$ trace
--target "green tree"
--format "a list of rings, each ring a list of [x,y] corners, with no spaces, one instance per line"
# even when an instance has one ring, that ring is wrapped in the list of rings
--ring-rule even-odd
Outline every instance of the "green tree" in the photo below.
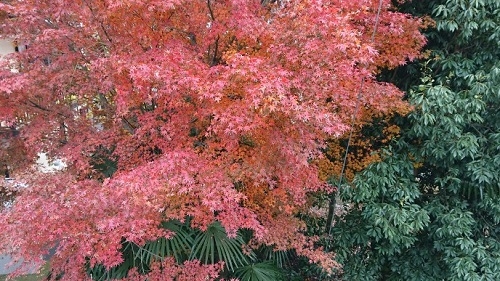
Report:
[[[407,98],[414,105],[415,111],[398,121],[402,129],[401,138],[390,144],[383,154],[381,160],[357,175],[351,185],[343,188],[341,195],[348,211],[336,219],[336,224],[332,232],[338,259],[344,265],[344,279],[349,280],[500,280],[500,66],[500,2],[493,0],[446,0],[440,1],[411,1],[400,8],[419,16],[430,12],[436,26],[427,31],[429,56],[425,60],[382,75],[382,79],[390,78],[408,92]]]

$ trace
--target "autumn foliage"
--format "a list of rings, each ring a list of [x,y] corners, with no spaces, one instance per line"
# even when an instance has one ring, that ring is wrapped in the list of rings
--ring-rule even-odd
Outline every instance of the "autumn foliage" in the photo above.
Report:
[[[394,118],[406,115],[410,109],[405,105],[399,108],[395,107],[389,112],[384,113],[370,108],[362,108],[350,131],[339,137],[327,140],[324,152],[325,157],[315,160],[318,166],[320,179],[338,182],[341,176],[350,181],[354,178],[355,174],[363,170],[371,164],[380,160],[380,148],[398,137],[400,133],[400,127],[394,123]],[[349,145],[346,159],[346,149],[349,142]]]
[[[174,235],[158,226],[164,221],[189,217],[193,226],[204,230],[212,221],[220,221],[230,237],[242,228],[254,230],[252,245],[275,245],[277,249],[293,249],[328,269],[336,265],[331,255],[314,248],[314,239],[301,234],[303,223],[294,215],[306,206],[308,193],[329,188],[318,176],[318,168],[313,160],[319,158],[327,140],[346,133],[357,102],[378,112],[390,112],[405,107],[399,91],[392,85],[377,82],[374,76],[380,68],[394,67],[416,57],[424,41],[418,30],[421,24],[419,20],[391,10],[390,1],[383,1],[379,27],[373,42],[372,37],[379,1],[292,1],[194,0],[190,1],[92,0],[57,1],[14,0],[0,5],[0,9],[11,15],[1,25],[1,36],[24,41],[29,47],[26,52],[14,54],[4,61],[0,91],[0,119],[15,123],[30,154],[42,151],[67,162],[67,170],[53,174],[42,174],[34,170],[24,180],[29,187],[21,191],[13,207],[0,214],[2,250],[15,252],[27,260],[38,260],[49,249],[58,246],[51,266],[67,280],[83,280],[85,263],[114,266],[123,261],[119,250],[124,239],[141,245],[150,240]],[[213,277],[214,266],[197,265],[192,268]],[[166,259],[160,268],[176,268],[172,260]],[[360,80],[365,80],[360,96]]]

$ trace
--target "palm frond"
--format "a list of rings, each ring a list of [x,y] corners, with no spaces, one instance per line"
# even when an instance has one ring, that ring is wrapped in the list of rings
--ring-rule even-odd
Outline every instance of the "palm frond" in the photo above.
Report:
[[[282,280],[283,275],[280,269],[274,265],[271,261],[257,263],[238,268],[235,271],[235,275],[239,280],[244,281],[273,281]]]
[[[274,247],[268,246],[264,246],[261,250],[263,260],[273,262],[277,267],[281,268],[285,266],[290,261],[290,257],[293,253],[290,251],[278,251],[274,250]]]
[[[234,238],[229,238],[223,226],[218,222],[214,222],[203,232],[199,231],[194,239],[192,251],[189,259],[197,259],[206,264],[212,264],[223,260],[227,268],[231,271],[238,267],[247,265],[250,261],[250,257],[243,253],[242,247],[245,243],[243,239],[239,234]]]

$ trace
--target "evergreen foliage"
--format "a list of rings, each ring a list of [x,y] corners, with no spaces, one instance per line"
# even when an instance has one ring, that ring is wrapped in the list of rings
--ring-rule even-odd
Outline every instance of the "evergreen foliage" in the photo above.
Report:
[[[338,260],[344,267],[344,280],[500,280],[500,46],[500,2],[492,0],[449,0],[445,1],[413,1],[402,5],[403,10],[419,16],[431,12],[436,27],[428,30],[428,57],[420,62],[399,69],[389,77],[408,92],[407,97],[416,110],[400,120],[401,138],[391,143],[382,155],[382,160],[357,175],[351,186],[342,189],[341,196],[349,212],[337,217],[333,233]]]

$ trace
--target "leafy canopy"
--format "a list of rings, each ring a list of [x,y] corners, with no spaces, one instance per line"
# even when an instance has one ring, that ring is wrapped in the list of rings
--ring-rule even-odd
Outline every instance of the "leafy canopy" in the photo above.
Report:
[[[2,249],[8,251],[15,249],[26,261],[35,260],[55,245],[58,252],[52,262],[56,275],[68,280],[84,280],[86,265],[101,264],[108,269],[123,263],[123,240],[138,245],[164,238],[172,240],[173,232],[158,226],[163,222],[191,218],[191,227],[206,231],[217,220],[231,238],[235,238],[239,229],[250,229],[253,234],[250,246],[273,245],[278,250],[291,249],[328,269],[336,266],[332,256],[313,246],[316,238],[303,235],[303,222],[294,215],[307,206],[308,192],[329,189],[318,177],[317,167],[312,161],[320,156],[326,139],[338,136],[346,130],[358,98],[359,82],[366,76],[361,103],[382,113],[406,106],[401,100],[402,93],[392,85],[375,81],[375,75],[381,67],[392,68],[416,58],[425,39],[419,32],[420,20],[394,11],[389,1],[384,1],[380,15],[380,29],[375,41],[371,41],[379,0],[341,1],[152,0],[87,0],[65,1],[14,0],[0,3],[0,9],[9,16],[2,21],[0,36],[28,44],[27,51],[13,55],[3,61],[0,89],[0,118],[17,125],[31,157],[40,151],[65,160],[68,166],[64,172],[47,175],[25,168],[27,188],[19,193],[12,208],[2,211],[0,218]],[[150,267],[149,278],[178,278],[199,273],[213,279],[220,267],[190,261],[180,270],[175,256]],[[216,259],[200,250],[200,262],[211,264]],[[267,264],[251,267],[259,273]]]
[[[344,189],[343,200],[352,206],[346,214],[338,218],[334,231],[335,247],[347,280],[499,280],[500,256],[500,130],[500,40],[500,2],[485,0],[472,1],[449,0],[445,1],[411,1],[401,8],[417,15],[431,12],[436,27],[427,30],[429,57],[392,74],[394,81],[408,90],[408,99],[415,109],[408,117],[400,120],[401,138],[391,143],[379,163],[375,163],[355,177],[352,188]]]

